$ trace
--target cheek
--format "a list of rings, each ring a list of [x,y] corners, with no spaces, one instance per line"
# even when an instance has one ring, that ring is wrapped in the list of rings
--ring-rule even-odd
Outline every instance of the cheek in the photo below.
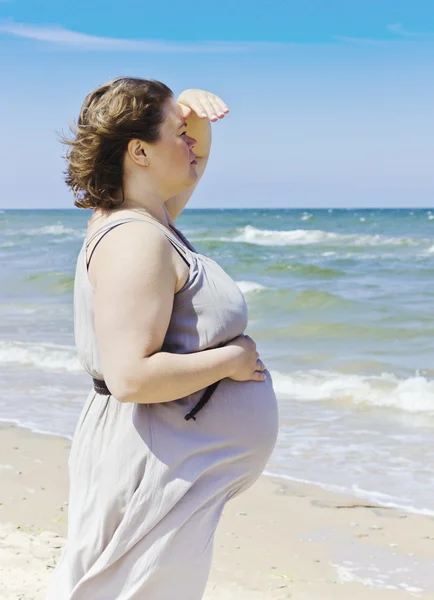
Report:
[[[186,143],[181,139],[177,145],[176,152],[177,161],[181,164],[183,164],[187,161],[188,163],[190,153],[189,149]]]
[[[162,168],[166,175],[169,173],[174,174],[174,171],[180,173],[184,172],[190,161],[190,151],[186,143],[183,139],[176,139],[165,145],[163,151],[160,156],[162,160]]]

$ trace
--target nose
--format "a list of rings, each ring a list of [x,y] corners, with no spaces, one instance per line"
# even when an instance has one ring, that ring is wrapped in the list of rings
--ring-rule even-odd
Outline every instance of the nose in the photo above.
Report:
[[[189,147],[191,148],[197,144],[197,140],[194,138],[189,136],[185,136],[187,137],[187,142]]]

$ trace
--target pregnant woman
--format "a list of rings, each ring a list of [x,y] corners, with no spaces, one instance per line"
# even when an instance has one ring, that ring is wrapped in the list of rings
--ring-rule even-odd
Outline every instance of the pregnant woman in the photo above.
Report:
[[[76,207],[94,209],[77,263],[74,296],[75,338],[80,361],[93,380],[93,388],[87,399],[75,431],[69,459],[70,490],[68,540],[48,591],[47,600],[201,600],[208,579],[215,530],[226,502],[249,487],[260,476],[275,444],[277,432],[277,407],[271,379],[257,353],[254,341],[244,334],[247,324],[246,302],[234,281],[211,259],[197,252],[173,223],[189,199],[206,166],[211,145],[210,122],[221,120],[229,110],[220,98],[202,90],[186,90],[176,101],[170,89],[162,83],[134,78],[119,78],[96,89],[85,98],[72,139],[67,140],[67,182],[74,193]]]

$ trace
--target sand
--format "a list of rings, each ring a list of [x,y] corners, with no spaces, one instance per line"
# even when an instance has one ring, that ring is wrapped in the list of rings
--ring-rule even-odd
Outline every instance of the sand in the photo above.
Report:
[[[358,499],[328,492],[317,487],[263,476],[248,492],[228,504],[216,534],[213,566],[205,600],[397,600],[413,598],[434,599],[434,517],[407,514],[401,510],[387,508]],[[38,434],[12,426],[4,425],[0,427],[0,599],[5,600],[41,600],[64,543],[67,527],[68,474],[67,469],[69,442],[63,438]]]

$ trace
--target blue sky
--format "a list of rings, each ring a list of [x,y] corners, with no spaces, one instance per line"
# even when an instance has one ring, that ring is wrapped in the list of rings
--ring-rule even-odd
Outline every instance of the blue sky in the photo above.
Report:
[[[177,93],[190,86],[208,89],[222,96],[232,110],[227,118],[213,126],[213,154],[207,171],[191,202],[191,207],[273,207],[434,206],[434,13],[432,0],[262,0],[231,0],[188,4],[175,1],[103,0],[65,2],[42,0],[0,0],[0,109],[2,182],[0,208],[71,208],[73,198],[63,182],[63,151],[55,132],[68,131],[68,123],[76,118],[85,95],[100,83],[122,74],[161,79]]]

